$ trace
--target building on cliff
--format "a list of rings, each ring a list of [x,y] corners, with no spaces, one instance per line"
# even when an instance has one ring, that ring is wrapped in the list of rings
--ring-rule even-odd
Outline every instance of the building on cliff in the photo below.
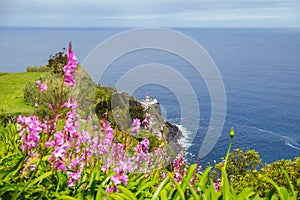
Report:
[[[151,99],[149,93],[148,94],[147,92],[146,97],[145,99],[140,101],[140,102],[142,105],[144,109],[145,110],[146,110],[150,107],[156,104],[158,104],[158,103],[157,99],[153,98],[155,99]]]

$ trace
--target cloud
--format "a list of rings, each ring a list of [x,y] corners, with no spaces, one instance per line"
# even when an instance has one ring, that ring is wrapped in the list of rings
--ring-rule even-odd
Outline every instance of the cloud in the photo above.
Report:
[[[255,24],[262,26],[265,24],[267,26],[300,26],[300,2],[297,0],[289,0],[285,1],[277,0],[245,0],[241,1],[237,0],[159,0],[90,0],[83,1],[79,0],[67,0],[63,1],[57,0],[25,0],[21,1],[13,0],[4,0],[0,9],[0,26],[16,26],[20,25],[35,26],[45,25],[56,26],[63,26],[67,25],[74,26],[121,26],[125,25],[130,26],[205,26],[209,25],[214,26],[222,26],[231,25],[234,21],[236,26],[243,25],[255,26]]]

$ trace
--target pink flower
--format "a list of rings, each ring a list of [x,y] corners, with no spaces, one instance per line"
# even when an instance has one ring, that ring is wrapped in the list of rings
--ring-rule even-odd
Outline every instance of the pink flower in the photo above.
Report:
[[[127,184],[128,178],[128,176],[124,173],[126,172],[121,172],[123,173],[117,174],[112,176],[111,179],[115,185],[117,185],[121,183],[121,182],[125,185]]]
[[[60,170],[64,172],[66,172],[66,164],[61,161],[57,161],[54,165],[54,168],[58,170]]]
[[[184,154],[179,154],[175,160],[173,162],[174,170],[175,172],[174,177],[177,182],[181,183],[182,179],[182,178],[186,176],[187,165],[187,161],[183,155]]]
[[[53,111],[54,110],[52,104],[48,104],[50,110]]]
[[[134,150],[138,152],[139,153],[147,153],[148,151],[149,146],[149,142],[148,138],[145,138],[141,143],[134,148]]]
[[[69,46],[68,55],[67,53],[68,61],[67,65],[63,67],[64,74],[65,76],[64,81],[68,86],[73,87],[75,83],[75,79],[74,78],[78,62],[77,63],[77,58],[73,51],[72,50],[72,46],[70,42]]]
[[[140,119],[137,118],[133,120],[131,131],[132,132],[134,133],[139,131],[140,127],[141,124]]]
[[[149,119],[151,115],[148,113],[146,113],[146,119]]]
[[[39,87],[40,86],[40,82],[42,81],[38,80],[37,79],[36,83]]]
[[[217,193],[220,189],[221,182],[219,178],[217,181],[217,182],[214,183],[214,186]]]
[[[68,182],[68,186],[71,187],[73,187],[75,184],[75,182],[79,182],[81,177],[81,172],[80,170],[75,172],[71,171],[73,172],[68,171],[67,174],[70,178]]]
[[[41,93],[42,92],[47,90],[47,86],[46,83],[43,83],[40,88]]]
[[[98,128],[98,126],[94,125],[93,128],[93,129],[95,132]]]
[[[109,193],[115,192],[114,191],[114,187],[109,185],[108,184],[106,191],[104,192]]]
[[[87,116],[87,121],[91,121],[92,119],[92,117],[91,116]]]
[[[20,133],[22,145],[20,148],[21,148],[24,153],[26,149],[30,151],[39,145],[40,134],[42,131],[42,125],[36,116],[31,116],[27,117],[23,116],[19,116],[17,120],[17,122],[23,126]]]
[[[104,129],[105,127],[105,132],[108,133],[112,134],[113,133],[113,129],[112,129],[110,124],[109,124],[105,125]]]

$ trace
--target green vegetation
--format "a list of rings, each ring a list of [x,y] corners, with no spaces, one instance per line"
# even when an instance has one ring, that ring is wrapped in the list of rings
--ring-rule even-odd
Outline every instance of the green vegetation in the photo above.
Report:
[[[45,66],[27,66],[26,71],[27,72],[48,72],[49,70],[49,68]]]
[[[0,118],[0,199],[98,199],[126,199],[130,200],[139,199],[165,200],[170,199],[191,199],[195,200],[218,199],[235,200],[250,199],[272,199],[293,200],[300,199],[300,157],[293,160],[281,160],[263,166],[259,154],[253,150],[244,151],[240,149],[231,150],[234,134],[234,128],[229,132],[230,140],[228,150],[223,162],[202,169],[198,164],[188,164],[185,153],[178,154],[175,159],[171,156],[173,152],[163,140],[159,140],[149,129],[140,127],[140,120],[131,120],[135,118],[144,119],[147,112],[159,120],[160,115],[159,111],[151,110],[144,111],[140,103],[132,97],[127,94],[106,86],[95,86],[79,66],[76,70],[80,77],[78,81],[79,89],[71,85],[66,80],[66,76],[60,68],[67,59],[63,52],[50,57],[51,72],[47,73],[34,72],[20,73],[0,73],[0,84],[1,94],[0,99],[2,116],[11,113],[15,116],[19,114],[28,115],[19,117],[17,121],[8,122]],[[98,120],[88,119],[90,105],[95,106]],[[117,122],[113,119],[118,116],[120,118]],[[69,74],[69,78],[73,78],[73,74]],[[42,81],[36,84],[36,80]],[[79,115],[85,117],[80,119]],[[69,65],[74,66],[74,62]],[[111,124],[115,125],[113,129]]]
[[[115,173],[112,168],[106,172],[100,169],[103,164],[99,162],[94,158],[89,161],[91,167],[85,168],[80,184],[75,187],[69,187],[67,183],[68,178],[64,172],[50,170],[48,161],[49,155],[47,154],[27,162],[28,157],[25,157],[20,148],[20,143],[19,134],[16,129],[15,124],[9,124],[5,127],[0,125],[0,199],[105,199],[166,199],[213,199],[267,199],[287,199],[296,200],[299,189],[299,168],[290,168],[293,167],[299,167],[299,157],[294,161],[279,161],[263,168],[260,172],[252,170],[243,165],[243,167],[235,166],[231,172],[234,174],[240,170],[246,173],[240,181],[233,180],[233,177],[228,174],[225,168],[231,165],[235,165],[239,163],[244,163],[244,158],[241,156],[236,157],[238,150],[231,152],[226,158],[225,162],[219,166],[220,172],[220,182],[214,182],[210,175],[213,170],[212,167],[207,167],[204,171],[200,170],[196,164],[189,165],[185,164],[184,157],[178,157],[176,162],[167,168],[154,170],[150,172],[134,172],[128,173],[128,179],[126,184],[120,184],[116,186],[117,191],[108,191],[112,183],[112,177]],[[33,172],[26,175],[25,171],[26,167],[37,166]],[[246,152],[243,154],[252,154],[253,152]],[[234,162],[232,158],[237,158]],[[184,171],[184,176],[180,175]],[[293,183],[296,179],[297,183]]]
[[[0,108],[0,113],[4,114],[25,113],[29,113],[33,111],[33,106],[25,102],[23,96],[23,90],[25,85],[29,82],[38,80],[45,73],[39,72],[24,72],[22,73],[0,73],[0,103],[1,101]]]
[[[108,194],[105,192],[111,173],[106,174],[100,171],[96,172],[87,172],[94,189],[86,191],[81,189],[75,191],[60,183],[58,191],[55,184],[66,181],[65,177],[61,175],[54,176],[39,174],[31,181],[38,184],[38,189],[31,183],[24,193],[24,198],[43,196],[42,193],[47,189],[45,196],[48,198],[61,198],[78,199],[82,196],[101,199],[105,196],[109,199],[128,198],[147,198],[172,199],[176,197],[190,199],[224,199],[227,194],[230,199],[266,199],[277,199],[284,195],[283,199],[294,199],[299,198],[300,184],[300,158],[295,158],[295,160],[280,160],[273,163],[262,166],[262,162],[258,153],[253,150],[242,151],[241,149],[236,149],[229,154],[226,171],[222,171],[223,167],[222,163],[218,163],[213,167],[208,167],[204,172],[196,175],[194,186],[190,184],[187,176],[179,185],[174,178],[174,172],[166,170],[172,168],[170,166],[164,169],[167,176],[164,180],[160,175],[163,172],[154,171],[149,174],[139,173],[128,174],[129,178],[127,186],[118,186],[119,192],[115,192]],[[34,96],[39,93],[35,83],[37,79],[47,82],[49,90],[43,94],[45,97],[39,96],[45,102],[59,100],[56,97],[58,81],[62,80],[54,75],[42,73],[30,73],[0,73],[1,101],[1,105],[2,113],[28,114],[34,110]],[[23,186],[20,178],[16,170],[21,169],[20,162],[24,158],[20,148],[20,139],[15,124],[7,124],[6,126],[0,125],[0,181],[0,197],[4,198],[9,197],[16,192]],[[125,144],[126,150],[132,153],[135,146],[141,142],[145,136],[150,140],[149,151],[154,151],[161,144],[154,135],[146,130],[142,130],[133,137],[128,135],[128,133],[121,130],[115,129],[114,137],[118,138],[118,142]],[[97,86],[95,100],[95,104],[98,108],[98,115],[111,111],[108,104],[115,89],[104,86]],[[225,172],[228,179],[223,180],[224,184],[220,191],[216,191],[214,183],[218,182],[222,176]],[[187,174],[195,174],[196,165],[192,165],[187,168]],[[27,99],[23,97],[23,92],[28,94]],[[50,180],[53,185],[46,185]],[[100,175],[95,178],[95,174]],[[41,105],[44,103],[39,101]],[[198,194],[202,193],[202,197]]]

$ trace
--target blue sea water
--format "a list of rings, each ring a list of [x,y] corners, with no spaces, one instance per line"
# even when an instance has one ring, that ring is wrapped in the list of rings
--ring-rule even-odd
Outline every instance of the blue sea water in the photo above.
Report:
[[[231,127],[235,127],[234,148],[248,148],[258,150],[264,162],[271,162],[282,158],[291,159],[300,155],[300,46],[300,29],[203,29],[187,28],[177,30],[191,37],[204,47],[217,65],[225,85],[227,100],[227,110],[225,124],[221,136],[212,151],[204,158],[202,162],[217,160],[225,155],[229,141],[229,131]],[[25,71],[27,65],[42,65],[46,64],[48,57],[67,46],[68,41],[72,40],[74,49],[81,63],[94,47],[109,37],[126,29],[120,28],[110,29],[106,28],[98,29],[66,29],[0,28],[0,71],[11,72]],[[121,57],[112,63],[110,68],[105,72],[105,78],[100,83],[113,86],[123,73],[135,66],[147,63],[161,63],[173,67],[186,77],[197,94],[200,110],[200,127],[190,149],[192,153],[197,154],[209,124],[211,115],[210,96],[203,78],[192,68],[188,62],[173,54],[159,50],[146,49],[132,52]],[[174,123],[178,123],[181,116],[179,103],[175,95],[169,89],[156,84],[148,84],[135,91],[134,95],[139,99],[143,99],[146,92],[158,99],[168,120]]]

